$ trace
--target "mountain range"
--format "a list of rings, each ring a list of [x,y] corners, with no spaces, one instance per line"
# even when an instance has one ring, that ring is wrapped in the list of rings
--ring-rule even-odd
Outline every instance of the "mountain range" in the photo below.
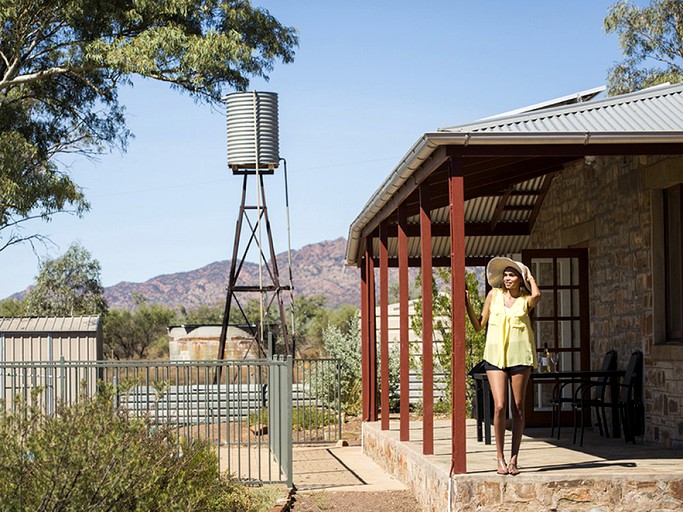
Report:
[[[231,261],[225,260],[211,263],[195,270],[157,276],[141,283],[123,282],[105,288],[105,295],[110,308],[129,308],[133,306],[133,296],[137,293],[145,297],[148,303],[154,303],[176,308],[183,306],[189,309],[202,305],[214,305],[222,303],[225,299]],[[307,296],[320,295],[326,297],[326,305],[333,308],[343,304],[358,305],[360,300],[359,272],[357,268],[351,268],[343,266],[346,244],[344,237],[308,245],[291,252],[292,270],[292,278],[295,296],[303,295]],[[239,284],[254,285],[259,284],[259,269],[256,263],[245,262],[239,274]],[[276,255],[281,284],[289,284],[288,256],[286,252]]]

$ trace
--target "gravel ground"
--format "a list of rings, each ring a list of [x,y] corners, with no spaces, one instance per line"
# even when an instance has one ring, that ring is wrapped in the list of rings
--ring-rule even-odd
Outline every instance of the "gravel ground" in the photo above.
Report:
[[[320,491],[314,492],[298,493],[294,495],[291,512],[313,512],[334,511],[357,512],[413,512],[421,510],[417,502],[411,493],[407,491],[363,492],[349,492]]]
[[[325,490],[321,491],[303,491],[293,494],[291,512],[320,512],[333,511],[356,512],[416,512],[421,510],[414,496],[408,491],[387,491],[379,492],[357,491],[344,491]],[[343,438],[352,445],[360,444],[361,430],[361,422],[359,417],[350,417],[345,419],[343,429]]]

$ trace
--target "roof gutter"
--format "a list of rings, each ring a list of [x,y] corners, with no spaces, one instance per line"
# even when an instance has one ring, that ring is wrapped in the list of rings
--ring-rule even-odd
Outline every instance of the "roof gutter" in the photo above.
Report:
[[[567,132],[541,133],[465,132],[442,132],[426,132],[410,149],[391,173],[370,198],[349,228],[345,266],[355,266],[359,264],[357,256],[363,227],[371,220],[432,153],[438,147],[446,145],[528,145],[532,144],[543,145],[578,145],[623,144],[683,143],[683,132],[658,132],[654,131],[642,132]]]

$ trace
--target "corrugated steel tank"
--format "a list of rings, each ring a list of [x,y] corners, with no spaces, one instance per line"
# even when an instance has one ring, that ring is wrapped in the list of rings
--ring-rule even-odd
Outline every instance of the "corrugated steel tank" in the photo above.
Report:
[[[228,166],[234,169],[239,168],[253,169],[278,167],[279,161],[278,98],[276,93],[251,91],[233,93],[225,96],[227,119],[227,134]]]

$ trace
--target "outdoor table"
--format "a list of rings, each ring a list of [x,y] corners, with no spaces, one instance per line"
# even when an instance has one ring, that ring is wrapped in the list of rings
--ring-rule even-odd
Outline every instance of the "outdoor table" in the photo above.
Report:
[[[618,370],[604,371],[600,370],[540,372],[533,370],[530,376],[531,384],[543,382],[554,382],[560,385],[584,382],[603,377],[608,377],[613,399],[611,404],[612,410],[612,431],[614,437],[620,437],[621,433],[619,416],[616,404],[616,399],[619,395],[619,379],[625,375],[624,370]],[[486,372],[472,374],[475,384],[477,431],[477,441],[484,441],[486,445],[491,444],[491,412],[490,401],[491,394]]]

